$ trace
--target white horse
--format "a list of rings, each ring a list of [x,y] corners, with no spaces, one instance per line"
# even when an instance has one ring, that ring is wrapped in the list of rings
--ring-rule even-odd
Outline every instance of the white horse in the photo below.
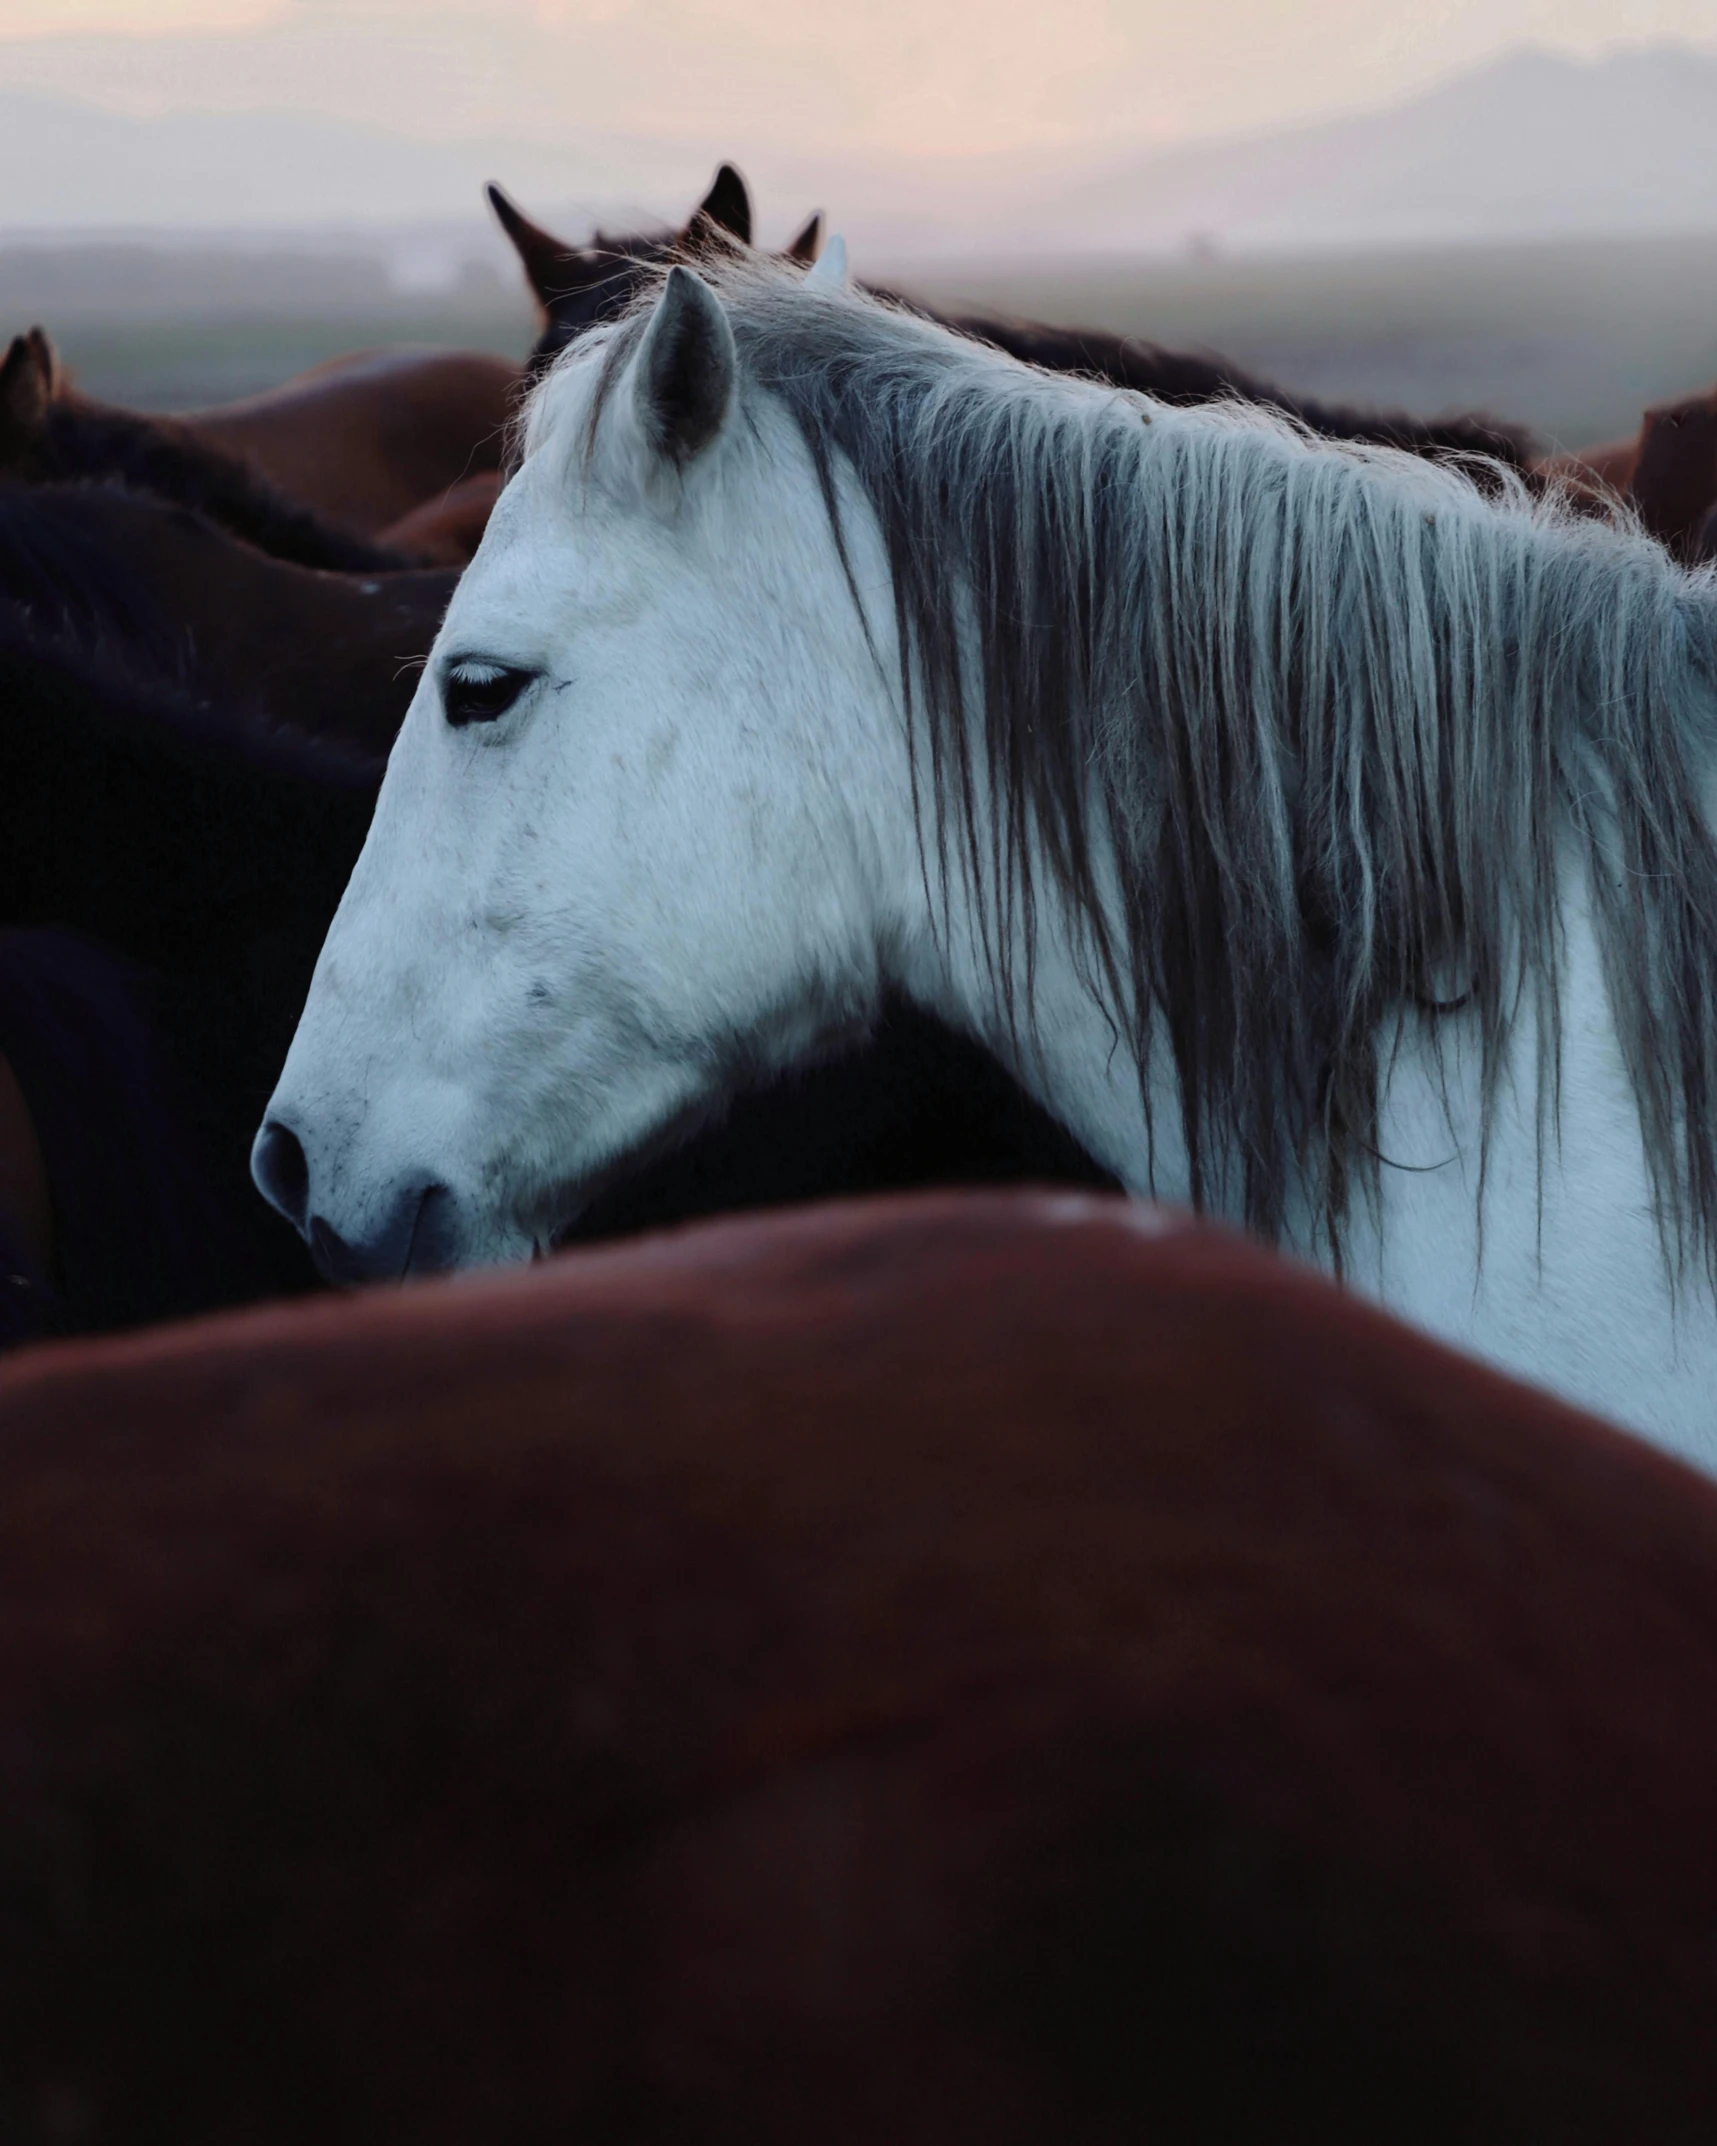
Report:
[[[1643,539],[1532,501],[1510,480],[1312,440],[1255,410],[1181,410],[1032,370],[818,275],[742,263],[668,274],[631,317],[574,345],[534,397],[520,466],[456,595],[393,755],[367,844],[331,930],[254,1159],[262,1190],[348,1275],[524,1257],[551,1241],[600,1179],[755,1077],[866,1021],[890,984],[986,1043],[1131,1189],[1201,1205],[1329,1265],[1412,1321],[1717,1467],[1717,863],[1709,790],[1717,745],[1717,590]]]

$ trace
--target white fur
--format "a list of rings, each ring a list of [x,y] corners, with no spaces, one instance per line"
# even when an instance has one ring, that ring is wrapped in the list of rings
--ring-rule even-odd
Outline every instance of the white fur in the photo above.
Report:
[[[942,930],[940,885],[922,863],[895,662],[888,569],[868,507],[849,483],[841,505],[865,633],[801,436],[769,397],[754,395],[683,472],[656,460],[625,392],[611,396],[587,458],[586,421],[607,345],[600,336],[576,349],[540,394],[523,459],[457,592],[393,754],[368,842],[329,935],[270,1114],[299,1135],[309,1164],[310,1209],[354,1245],[371,1238],[411,1184],[445,1186],[461,1260],[523,1258],[576,1209],[592,1179],[747,1072],[796,1060],[823,1034],[867,1019],[890,982],[999,1052],[1088,1148],[1135,1189],[1184,1198],[1187,1172],[1167,1068],[1153,1068],[1157,1139],[1152,1180],[1139,1085],[1062,915],[1039,905],[1034,1034],[1018,1051],[961,884]],[[1672,1291],[1653,1214],[1640,1130],[1577,871],[1569,869],[1560,1137],[1541,1156],[1531,1009],[1517,1023],[1493,1129],[1482,1217],[1478,1199],[1479,1070],[1457,1040],[1440,1071],[1409,1016],[1385,1094],[1377,1203],[1356,1209],[1347,1265],[1352,1282],[1419,1325],[1717,1468],[1717,1312],[1696,1262]],[[461,651],[543,671],[543,679],[495,724],[455,731],[442,720],[441,666]]]
[[[849,285],[848,253],[844,236],[838,233],[831,236],[806,278],[808,283],[827,285],[842,289]]]

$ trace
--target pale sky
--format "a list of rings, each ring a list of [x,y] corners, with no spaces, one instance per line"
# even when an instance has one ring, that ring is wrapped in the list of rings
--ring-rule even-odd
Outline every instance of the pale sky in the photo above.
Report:
[[[1163,142],[1262,127],[1383,102],[1528,40],[1585,57],[1622,46],[1680,40],[1717,50],[1717,0],[418,0],[415,0],[0,0],[0,89],[35,89],[139,113],[270,108],[322,115],[430,136],[513,130],[539,138],[578,131],[731,138],[877,157],[1000,154]]]

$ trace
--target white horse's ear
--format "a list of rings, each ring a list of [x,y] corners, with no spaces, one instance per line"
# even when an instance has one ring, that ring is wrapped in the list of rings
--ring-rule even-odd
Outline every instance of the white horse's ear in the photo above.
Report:
[[[827,285],[845,289],[850,282],[845,239],[840,233],[831,236],[805,278],[808,283]]]
[[[678,264],[671,269],[641,341],[633,372],[634,405],[646,440],[661,455],[682,467],[706,448],[720,430],[732,399],[737,369],[735,342],[727,315],[714,291],[690,269]]]

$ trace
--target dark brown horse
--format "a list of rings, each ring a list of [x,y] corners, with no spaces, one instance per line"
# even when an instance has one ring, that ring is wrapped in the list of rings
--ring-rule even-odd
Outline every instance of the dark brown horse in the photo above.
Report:
[[[110,485],[0,485],[0,602],[27,606],[39,626],[141,649],[143,662],[177,675],[201,703],[386,756],[459,575],[443,566],[398,573],[328,573],[268,556],[192,511]]]
[[[1173,404],[1194,404],[1232,396],[1282,410],[1320,434],[1394,446],[1414,453],[1488,456],[1524,469],[1533,450],[1527,430],[1486,416],[1468,415],[1432,421],[1332,404],[1290,393],[1219,357],[1175,350],[1105,330],[1062,327],[981,315],[951,315],[891,292],[880,292],[946,325],[1047,370],[1088,374]],[[531,222],[492,184],[489,200],[518,252],[544,321],[532,362],[537,371],[587,327],[622,310],[638,290],[645,272],[675,257],[693,260],[712,246],[751,241],[752,215],[744,180],[725,164],[710,194],[680,231],[640,240],[599,239],[582,249],[553,238]],[[808,263],[817,257],[821,215],[813,216],[788,249],[787,257]]]
[[[248,1180],[242,1094],[265,1094],[318,944],[361,841],[375,780],[456,577],[447,571],[356,577],[305,569],[268,556],[189,511],[119,487],[0,486],[0,1344],[55,1327],[124,1324],[308,1283],[308,1262],[260,1216]],[[330,741],[332,761],[292,736]]]
[[[1686,564],[1700,557],[1701,528],[1717,499],[1717,388],[1671,403],[1654,406],[1645,412],[1627,490],[1644,526]]]
[[[1708,523],[1717,503],[1717,388],[1648,408],[1634,438],[1546,457],[1538,467],[1601,512],[1632,508],[1645,528],[1686,565],[1713,555]]]
[[[0,1341],[34,1332],[40,1323],[32,1299],[55,1269],[52,1199],[46,1163],[27,1100],[8,1061],[0,1054]]]
[[[486,191],[493,211],[519,255],[530,290],[542,311],[542,328],[531,359],[531,371],[539,373],[555,354],[589,327],[622,311],[638,290],[644,271],[678,259],[694,259],[714,248],[752,243],[753,221],[748,188],[735,167],[723,163],[703,200],[679,229],[615,239],[599,233],[584,247],[558,239],[530,220],[493,182]],[[821,215],[813,215],[790,244],[783,257],[808,264],[816,258],[821,232]]]
[[[915,1201],[728,1225],[515,1273],[37,1353],[0,1372],[0,2109],[16,2146],[499,2140],[767,2146],[1112,2146],[1707,2146],[1717,2129],[1717,1492],[1657,1454],[1421,1340],[1309,1274],[1218,1234],[1117,1202],[1068,1197]]]
[[[968,335],[1046,370],[1086,374],[1181,406],[1234,397],[1284,412],[1323,437],[1375,443],[1422,455],[1484,456],[1524,470],[1535,451],[1528,429],[1485,414],[1460,414],[1426,421],[1403,413],[1334,404],[1288,391],[1249,372],[1225,358],[1201,352],[1172,351],[1154,343],[1100,329],[1063,327],[982,315],[947,315],[921,305],[918,309]]]
[[[459,575],[450,567],[356,575],[302,567],[261,552],[193,511],[115,486],[24,486],[0,484],[0,603],[28,608],[37,627],[131,649],[145,666],[177,677],[201,704],[229,711],[236,722],[264,721],[385,757]]]
[[[71,390],[41,329],[14,338],[0,362],[0,479],[22,483],[113,482],[195,510],[259,548],[294,563],[323,569],[374,572],[407,567],[418,562],[288,496],[256,467],[203,436],[183,420],[151,416],[90,401]]]
[[[379,755],[288,731],[264,691],[233,702],[213,696],[188,644],[162,646],[131,606],[99,604],[93,582],[78,616],[54,616],[43,602],[0,601],[0,1049],[10,1073],[0,1190],[0,1342],[51,1329],[120,1326],[310,1285],[314,1275],[300,1245],[265,1216],[248,1179],[249,1121],[269,1093],[325,931],[364,838],[380,768]]]

